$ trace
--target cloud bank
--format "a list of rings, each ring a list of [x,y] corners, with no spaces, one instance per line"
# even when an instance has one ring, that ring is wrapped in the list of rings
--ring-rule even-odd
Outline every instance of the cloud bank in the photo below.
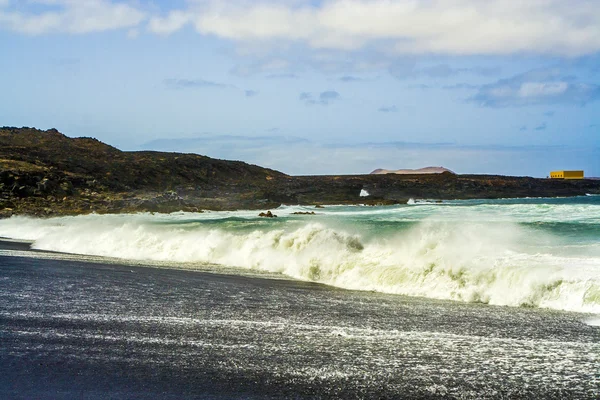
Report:
[[[256,42],[289,42],[300,43],[314,49],[355,50],[371,46],[392,54],[500,55],[526,53],[576,56],[594,53],[600,51],[600,6],[596,0],[391,0],[333,0],[318,2],[311,0],[289,0],[285,1],[265,0],[252,1],[242,0],[189,0],[177,8],[161,14],[151,1],[99,0],[31,0],[26,3],[2,0],[0,4],[0,29],[27,34],[64,33],[80,34],[127,28],[140,28],[159,35],[169,35],[191,25],[199,34],[218,37],[241,43]],[[428,73],[445,75],[454,72],[446,68],[439,68]]]
[[[528,52],[573,56],[597,52],[600,48],[600,8],[596,0],[574,0],[567,2],[563,0],[414,0],[410,1],[374,0],[332,0],[316,4],[309,0],[280,2],[263,0],[255,2],[240,0],[223,1],[210,0],[191,3],[188,9],[171,11],[166,15],[152,18],[149,27],[151,31],[162,34],[172,33],[189,24],[200,33],[242,42],[277,40],[301,42],[312,48],[354,50],[383,41],[388,51],[405,54],[421,54],[438,53],[462,55],[471,54],[510,54]]]

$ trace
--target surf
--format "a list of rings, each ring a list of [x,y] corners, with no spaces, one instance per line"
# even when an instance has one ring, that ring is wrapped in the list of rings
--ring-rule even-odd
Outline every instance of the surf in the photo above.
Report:
[[[586,241],[581,243],[569,236],[562,237],[555,232],[565,231],[564,223],[576,228],[592,222],[573,212],[561,220],[556,211],[537,206],[497,210],[485,205],[474,207],[451,207],[431,215],[413,212],[414,206],[375,209],[342,207],[330,209],[313,219],[294,217],[297,206],[279,209],[280,218],[267,221],[249,211],[205,214],[182,213],[166,215],[135,214],[131,215],[94,215],[45,219],[18,217],[0,221],[0,236],[32,241],[32,249],[155,262],[221,265],[280,274],[294,279],[317,282],[345,289],[364,290],[448,300],[520,307],[538,307],[600,314],[600,239],[587,228]],[[440,205],[422,206],[416,208],[443,209]],[[582,211],[579,205],[572,209]]]

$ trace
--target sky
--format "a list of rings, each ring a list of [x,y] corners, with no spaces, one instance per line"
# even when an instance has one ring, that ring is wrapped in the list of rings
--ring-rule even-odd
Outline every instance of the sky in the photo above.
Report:
[[[501,174],[546,177],[551,170],[584,169],[587,176],[600,176],[600,1],[594,0],[237,0],[0,0],[0,125],[55,128],[70,137],[91,136],[123,150],[149,150],[192,152],[218,158],[240,160],[296,175],[368,173],[377,168],[393,169],[443,166],[459,173]]]

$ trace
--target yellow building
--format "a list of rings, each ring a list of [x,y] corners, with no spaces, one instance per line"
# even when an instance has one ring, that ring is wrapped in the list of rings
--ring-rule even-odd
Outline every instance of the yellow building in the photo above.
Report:
[[[550,178],[553,179],[584,179],[584,171],[580,170],[575,170],[571,171],[554,171],[550,172]]]

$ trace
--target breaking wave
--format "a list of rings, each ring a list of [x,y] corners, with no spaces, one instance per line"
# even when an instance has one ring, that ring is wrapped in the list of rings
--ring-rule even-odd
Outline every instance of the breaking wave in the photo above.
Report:
[[[387,228],[384,235],[363,235],[359,226],[342,224],[322,217],[315,222],[295,221],[284,218],[248,229],[233,228],[222,220],[207,223],[206,217],[131,215],[106,216],[92,215],[41,220],[21,217],[0,221],[0,236],[33,241],[33,248],[69,253],[116,257],[125,259],[218,264],[279,273],[297,279],[319,282],[347,289],[368,290],[405,295],[512,306],[541,307],[574,311],[600,313],[600,250],[595,242],[575,252],[562,249],[557,238],[526,225],[503,221],[494,223],[484,222],[430,219],[426,218],[394,229]]]

